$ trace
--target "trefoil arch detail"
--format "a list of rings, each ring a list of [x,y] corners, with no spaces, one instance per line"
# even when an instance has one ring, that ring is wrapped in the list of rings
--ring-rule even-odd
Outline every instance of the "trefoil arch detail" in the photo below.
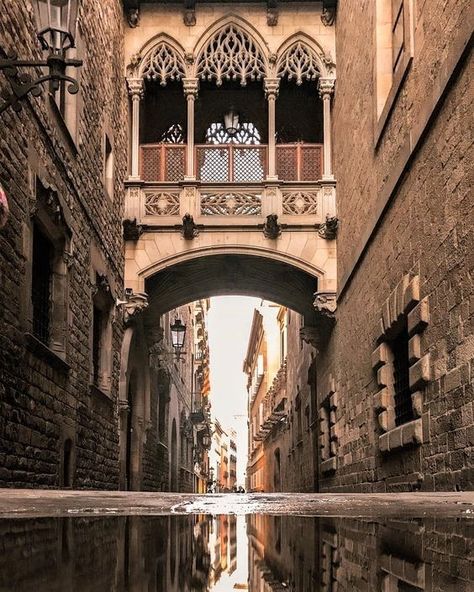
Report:
[[[279,48],[275,69],[277,77],[295,81],[297,85],[301,85],[305,81],[315,81],[321,77],[326,78],[335,78],[335,65],[330,55],[324,52],[320,46],[314,41],[299,36],[288,40]]]

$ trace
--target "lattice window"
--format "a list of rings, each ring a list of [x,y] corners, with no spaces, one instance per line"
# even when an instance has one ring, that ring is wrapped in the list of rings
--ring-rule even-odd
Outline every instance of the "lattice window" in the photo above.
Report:
[[[317,79],[321,74],[319,60],[316,53],[308,46],[302,42],[298,41],[287,49],[284,54],[280,57],[277,67],[277,76],[282,78],[286,76],[290,80],[294,79],[297,85],[301,85],[304,80],[312,81]]]
[[[49,240],[43,235],[35,224],[33,232],[33,252],[32,275],[32,292],[31,296],[33,312],[33,334],[41,341],[46,344],[49,344],[50,332],[51,297],[52,269],[52,259],[54,251],[53,247]]]
[[[142,77],[149,80],[158,80],[161,86],[165,86],[168,80],[181,80],[185,75],[185,67],[182,59],[170,45],[163,41],[157,45],[151,53],[145,57],[144,63],[142,69]]]
[[[197,178],[202,181],[207,182],[229,182],[230,178],[229,162],[229,152],[226,147],[216,148],[198,147],[196,152],[197,156],[196,162],[197,168]]]
[[[278,177],[282,180],[287,181],[315,181],[320,179],[322,174],[322,146],[318,144],[313,145],[303,144],[291,144],[283,145],[281,144],[276,146],[276,169]]]
[[[235,148],[233,151],[233,168],[234,176],[233,181],[238,182],[259,182],[263,180],[265,175],[265,162],[266,152],[264,148],[254,148],[250,149],[245,147],[240,148]]]
[[[184,143],[184,131],[182,125],[178,123],[174,123],[163,133],[161,137],[160,142],[164,143],[175,144],[180,144]]]
[[[277,146],[276,171],[279,179],[287,181],[298,181],[297,152],[294,146]]]
[[[250,123],[241,123],[236,134],[231,135],[227,132],[223,123],[212,123],[206,131],[206,143],[213,144],[238,144],[257,145],[261,143],[261,137],[260,133],[254,124],[249,122]]]
[[[165,180],[171,182],[175,182],[180,181],[183,179],[185,171],[185,154],[184,150],[176,149],[165,150],[166,157],[165,162]]]
[[[156,145],[145,145],[141,147],[141,178],[147,182],[156,182],[160,181],[169,182],[177,182],[183,179],[185,171],[185,145],[163,144]]]
[[[254,40],[246,33],[233,24],[230,24],[218,31],[201,53],[198,59],[197,76],[204,80],[215,80],[217,86],[221,85],[224,80],[240,80],[241,85],[245,86],[248,80],[258,80],[264,77],[266,73],[264,57]]]
[[[318,208],[318,192],[302,191],[283,192],[283,213],[291,215],[313,215],[317,214]]]
[[[197,146],[196,153],[197,178],[202,181],[207,182],[259,182],[263,180],[265,176],[266,166],[266,146],[240,146],[228,145],[219,147],[201,146]]]
[[[180,211],[180,199],[179,192],[145,192],[145,215],[158,216],[170,216],[179,215]]]
[[[201,197],[201,214],[207,216],[213,215],[236,216],[257,216],[261,215],[262,201],[261,193],[237,192],[227,192],[223,193],[204,193]]]

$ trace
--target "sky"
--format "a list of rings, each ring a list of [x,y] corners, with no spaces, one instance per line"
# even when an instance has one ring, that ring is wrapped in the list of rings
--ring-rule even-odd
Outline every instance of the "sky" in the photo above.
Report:
[[[247,451],[247,435],[248,431],[247,422],[247,395],[246,384],[247,378],[242,369],[247,349],[254,309],[260,305],[261,299],[239,296],[223,296],[211,298],[211,305],[208,315],[208,329],[210,349],[210,367],[212,416],[218,419],[222,426],[226,431],[232,427],[237,430],[237,484],[245,485],[244,473],[246,469]]]

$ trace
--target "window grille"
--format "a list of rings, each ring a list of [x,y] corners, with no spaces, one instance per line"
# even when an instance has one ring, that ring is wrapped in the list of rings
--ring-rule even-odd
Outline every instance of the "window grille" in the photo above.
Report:
[[[235,134],[230,135],[225,128],[223,123],[215,122],[210,125],[206,131],[206,143],[215,144],[240,144],[253,145],[261,143],[261,136],[259,131],[253,123],[249,122],[240,124],[238,130]]]
[[[401,425],[414,419],[410,388],[409,387],[409,358],[408,345],[409,337],[406,325],[391,342],[391,348],[393,355],[393,369],[394,387],[395,393],[394,397],[395,401],[395,422],[397,426]]]
[[[93,306],[93,344],[92,353],[93,361],[92,359],[93,367],[93,384],[98,386],[100,381],[102,350],[102,336],[104,324],[104,316],[102,311],[97,306]]]
[[[51,291],[52,271],[52,263],[53,249],[52,245],[36,226],[33,233],[32,296],[33,318],[33,335],[45,344],[49,344],[50,330]]]

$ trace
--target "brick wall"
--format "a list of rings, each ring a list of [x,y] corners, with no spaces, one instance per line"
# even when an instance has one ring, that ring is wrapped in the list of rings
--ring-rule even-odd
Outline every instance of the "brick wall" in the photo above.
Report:
[[[124,125],[127,106],[124,85],[118,83],[123,77],[123,48],[122,9],[118,0],[94,0],[83,5],[78,19],[81,43],[80,57],[85,61],[80,73],[81,92],[78,99],[78,124],[75,142],[70,141],[51,105],[45,88],[41,98],[27,98],[19,115],[9,109],[2,114],[2,130],[9,130],[0,137],[0,180],[7,193],[11,210],[9,221],[0,234],[0,485],[56,487],[60,484],[61,449],[65,434],[72,438],[75,458],[74,487],[114,488],[118,482],[118,439],[116,405],[120,358],[121,322],[112,323],[110,396],[90,392],[92,300],[91,285],[91,244],[101,260],[114,297],[121,296],[123,264],[121,227],[124,179],[126,168],[126,131]],[[25,338],[28,327],[24,313],[30,295],[26,285],[31,266],[24,247],[29,240],[31,206],[34,202],[32,179],[35,175],[55,188],[61,202],[69,213],[73,261],[68,270],[67,329],[65,360],[70,368],[54,365],[27,345]],[[39,44],[34,38],[35,25],[30,3],[1,0],[0,35],[5,50],[17,49],[21,58],[40,57]],[[106,196],[103,184],[103,151],[105,130],[113,143],[115,158],[115,184],[113,197]],[[8,85],[2,75],[0,85],[4,90]]]
[[[319,367],[321,393],[325,391],[331,368],[337,380],[342,419],[336,474],[321,481],[322,490],[383,491],[472,489],[474,478],[468,462],[472,451],[473,316],[472,312],[473,220],[469,168],[472,157],[472,137],[466,131],[466,115],[471,107],[469,57],[462,49],[466,34],[467,2],[449,2],[418,3],[414,21],[414,56],[377,147],[375,134],[373,73],[374,56],[373,35],[375,3],[365,2],[361,10],[348,4],[339,6],[337,30],[338,81],[334,109],[335,166],[338,183],[338,213],[341,223],[338,243],[340,296],[338,301],[337,322],[328,351],[321,356]],[[370,357],[379,340],[382,307],[406,273],[420,278],[420,299],[426,298],[430,318],[420,340],[422,352],[429,354],[429,381],[422,390],[423,444],[381,454],[379,446],[380,429],[374,407],[374,396],[378,388]],[[371,240],[363,246],[372,231]]]

